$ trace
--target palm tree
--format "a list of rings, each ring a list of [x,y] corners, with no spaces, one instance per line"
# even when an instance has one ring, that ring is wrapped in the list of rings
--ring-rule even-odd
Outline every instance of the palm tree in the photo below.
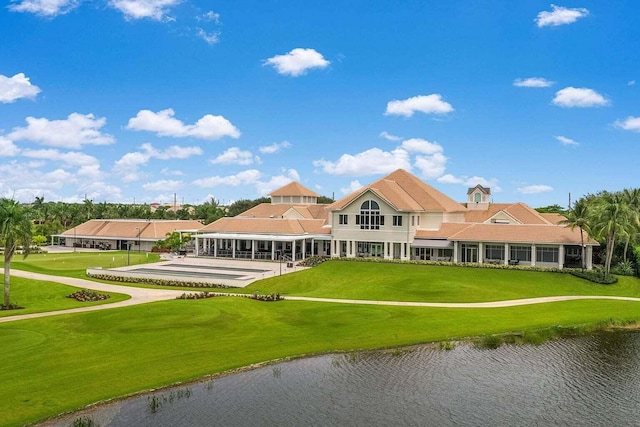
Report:
[[[612,193],[610,192],[603,192],[596,200],[596,207],[593,218],[592,231],[605,240],[606,247],[605,266],[605,274],[609,274],[616,239],[620,236],[625,237],[635,226],[632,221],[631,209],[625,200],[621,192]]]
[[[582,198],[575,202],[572,208],[566,213],[566,220],[561,221],[559,224],[565,225],[574,230],[577,226],[580,230],[581,240],[581,256],[582,272],[586,267],[584,253],[584,230],[589,234],[589,229],[590,211],[587,199]]]
[[[12,258],[19,245],[23,247],[23,254],[26,259],[29,253],[32,234],[32,222],[30,216],[30,211],[20,205],[17,201],[10,199],[2,198],[0,201],[0,242],[4,247],[4,299],[3,308],[9,308],[10,304],[10,264]]]
[[[623,256],[623,262],[627,262],[627,254],[629,243],[636,240],[640,226],[640,191],[639,187],[634,189],[627,189],[623,190],[622,195],[625,201],[628,205],[630,209],[630,216],[631,226],[629,231],[626,235]]]

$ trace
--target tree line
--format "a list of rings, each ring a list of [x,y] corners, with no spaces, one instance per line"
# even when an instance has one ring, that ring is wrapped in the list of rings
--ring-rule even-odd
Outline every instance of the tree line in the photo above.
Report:
[[[565,214],[567,219],[562,222],[573,229],[579,228],[583,240],[582,248],[584,252],[584,240],[587,235],[595,239],[602,245],[604,253],[602,261],[605,274],[610,274],[613,265],[629,273],[633,267],[637,273],[640,261],[640,250],[637,246],[640,242],[640,189],[636,188],[614,192],[604,191],[594,194],[589,194],[577,200]],[[582,257],[584,264],[584,253]]]

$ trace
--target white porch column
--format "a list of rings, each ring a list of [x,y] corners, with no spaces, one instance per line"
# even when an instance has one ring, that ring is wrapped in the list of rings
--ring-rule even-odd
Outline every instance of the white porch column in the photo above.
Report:
[[[593,267],[593,246],[590,246],[590,245],[585,248],[584,252],[586,259],[586,268],[590,271]]]
[[[459,254],[458,255],[459,249],[459,243],[458,241],[454,241],[453,244],[453,262],[456,263],[458,262]]]
[[[274,261],[275,259],[275,241],[272,240],[271,243],[271,260]]]
[[[484,255],[485,257],[484,250],[484,244],[481,242],[479,242],[478,245],[478,263],[481,264],[484,262]]]
[[[560,245],[559,247],[558,254],[558,267],[559,269],[563,269],[564,265],[564,258],[565,250],[564,245]]]
[[[307,239],[303,239],[302,242],[302,259],[305,259],[306,257],[306,245]]]
[[[311,257],[315,256],[314,255],[315,250],[314,252],[314,250],[315,240],[313,239],[311,239]]]
[[[533,244],[531,246],[531,266],[535,266],[536,264],[536,246],[537,245]]]
[[[504,256],[504,264],[507,265],[509,264],[510,254],[509,249],[510,251],[510,247],[509,243],[505,243]]]
[[[234,259],[236,258],[235,254],[236,250],[236,239],[232,239],[232,259]]]
[[[296,242],[294,239],[292,242],[292,250],[291,248],[292,256],[292,261],[295,261],[296,246]]]
[[[251,240],[251,259],[254,260],[255,258],[255,240]]]
[[[195,239],[195,256],[197,257],[199,254],[199,240],[200,240],[196,234]]]

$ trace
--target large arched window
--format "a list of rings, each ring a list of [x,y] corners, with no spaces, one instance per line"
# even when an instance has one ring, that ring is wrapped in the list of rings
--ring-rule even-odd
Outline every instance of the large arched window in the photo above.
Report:
[[[372,200],[368,200],[363,202],[360,209],[360,214],[356,218],[357,222],[356,223],[360,225],[360,229],[371,229],[376,230],[380,229],[380,225],[384,225],[384,216],[380,216],[380,209],[379,205],[376,201]]]

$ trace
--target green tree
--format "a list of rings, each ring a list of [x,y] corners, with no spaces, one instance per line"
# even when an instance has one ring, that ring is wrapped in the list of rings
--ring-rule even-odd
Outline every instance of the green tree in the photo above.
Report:
[[[176,231],[171,233],[167,233],[166,239],[158,241],[155,246],[157,248],[164,249],[168,249],[173,252],[176,252],[183,248],[185,243],[190,242],[191,238],[190,234],[182,234]]]
[[[565,214],[567,219],[560,222],[559,224],[568,226],[573,231],[577,226],[580,230],[581,240],[581,262],[583,272],[586,267],[584,253],[584,234],[585,230],[589,235],[590,223],[590,211],[587,199],[582,198],[575,202],[572,208]]]
[[[629,244],[637,241],[638,233],[640,229],[640,189],[636,188],[634,189],[625,189],[622,193],[623,198],[629,207],[630,222],[631,222],[630,226],[625,236],[625,242],[623,254],[623,262],[627,262],[627,256]]]
[[[591,228],[597,237],[604,240],[606,246],[605,259],[605,273],[609,275],[616,239],[623,237],[635,227],[632,222],[631,210],[622,193],[618,191],[614,193],[605,191],[596,196],[593,214],[591,221]]]
[[[3,308],[10,308],[10,270],[11,260],[19,246],[23,246],[23,254],[25,258],[28,256],[31,242],[32,230],[31,212],[14,200],[3,198],[0,201],[0,242],[4,247],[4,299]]]

